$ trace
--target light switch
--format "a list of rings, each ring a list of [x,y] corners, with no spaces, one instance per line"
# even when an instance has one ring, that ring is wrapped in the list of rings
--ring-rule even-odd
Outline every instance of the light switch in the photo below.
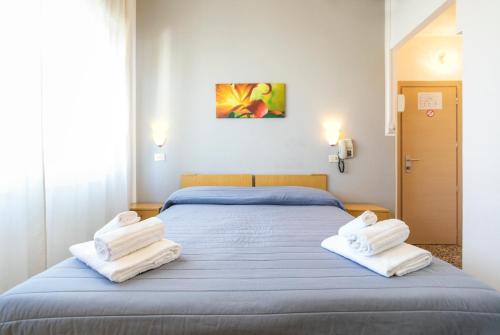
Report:
[[[397,111],[400,112],[404,112],[405,108],[405,96],[403,94],[399,94],[397,97]]]
[[[154,156],[154,160],[157,161],[164,161],[166,157],[165,153],[163,152],[159,152],[161,153],[155,153]]]
[[[336,163],[340,160],[339,159],[338,155],[334,154],[335,155],[328,155],[328,162],[331,163]]]

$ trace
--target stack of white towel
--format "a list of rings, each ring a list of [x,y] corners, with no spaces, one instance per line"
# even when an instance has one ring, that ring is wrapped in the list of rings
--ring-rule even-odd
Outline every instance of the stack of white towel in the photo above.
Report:
[[[429,265],[432,260],[432,254],[428,251],[409,244],[405,243],[410,233],[409,227],[403,221],[395,219],[386,220],[377,222],[377,217],[372,211],[366,211],[361,215],[340,228],[337,235],[332,236],[324,240],[320,245],[326,249],[341,255],[382,275],[388,277],[395,275],[400,276],[419,270]]]
[[[127,211],[119,214],[94,234],[94,240],[70,246],[70,251],[73,255],[93,269],[114,282],[122,282],[148,270],[153,269],[177,259],[181,252],[181,245],[164,238],[165,229],[164,224],[159,218],[155,217],[142,221],[135,211]]]

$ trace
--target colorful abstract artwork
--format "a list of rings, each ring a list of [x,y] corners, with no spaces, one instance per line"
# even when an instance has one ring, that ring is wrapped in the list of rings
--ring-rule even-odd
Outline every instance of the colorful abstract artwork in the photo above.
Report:
[[[216,84],[216,118],[281,118],[285,117],[285,83],[232,83],[230,84]]]

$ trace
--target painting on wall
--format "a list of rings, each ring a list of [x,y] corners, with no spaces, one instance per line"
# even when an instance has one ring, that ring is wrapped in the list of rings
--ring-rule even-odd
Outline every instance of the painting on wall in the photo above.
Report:
[[[285,83],[228,83],[226,84],[216,84],[216,118],[285,118]]]

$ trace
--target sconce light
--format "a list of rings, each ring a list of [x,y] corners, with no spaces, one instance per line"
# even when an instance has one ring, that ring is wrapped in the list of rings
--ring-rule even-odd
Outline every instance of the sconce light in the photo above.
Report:
[[[338,142],[340,134],[340,130],[338,129],[333,129],[329,131],[327,136],[328,144],[331,146],[335,146]]]
[[[152,135],[153,141],[158,147],[162,147],[165,143],[166,139],[166,133],[167,133],[165,125],[157,123],[156,123],[152,125]]]
[[[331,146],[335,146],[338,142],[340,135],[340,129],[338,125],[336,124],[328,124],[324,126],[326,134],[326,138],[329,145]]]
[[[337,163],[340,173],[344,173],[345,169],[345,165],[344,160],[355,157],[354,156],[353,141],[350,139],[345,139],[338,123],[328,123],[324,125],[326,136],[327,141],[330,146],[337,146],[337,153],[335,154],[328,155],[328,163]],[[341,136],[343,138],[340,140]]]
[[[457,73],[461,66],[461,62],[459,58],[458,54],[456,50],[450,49],[452,50],[441,50],[433,51],[429,53],[429,58],[427,66],[431,71],[442,74],[450,74]]]
[[[446,52],[445,51],[441,51],[438,55],[437,57],[438,59],[439,64],[444,65],[448,62],[447,61],[448,56]]]

